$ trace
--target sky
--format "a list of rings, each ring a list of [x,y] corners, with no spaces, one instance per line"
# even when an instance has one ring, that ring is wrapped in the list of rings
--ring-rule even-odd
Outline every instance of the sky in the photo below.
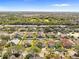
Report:
[[[63,12],[79,12],[79,0],[0,0],[0,11],[46,11],[53,12],[51,11],[60,12],[58,11]]]

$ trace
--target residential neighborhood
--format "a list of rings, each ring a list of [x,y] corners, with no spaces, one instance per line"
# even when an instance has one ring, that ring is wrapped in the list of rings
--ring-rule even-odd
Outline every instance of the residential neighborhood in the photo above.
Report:
[[[6,26],[1,26],[0,29],[2,30],[0,30],[2,34],[0,34],[0,59],[79,59],[79,43],[78,45],[79,41],[79,32],[76,32],[74,28],[73,32],[68,26],[68,28],[66,27],[67,28],[62,27],[62,28],[46,26],[42,25],[44,26],[35,27],[35,24],[33,28],[33,24],[32,27],[28,26],[22,27],[24,26],[19,27],[14,25],[13,26],[8,25]],[[60,29],[67,29],[70,31],[63,31]],[[54,29],[56,30],[53,30]]]

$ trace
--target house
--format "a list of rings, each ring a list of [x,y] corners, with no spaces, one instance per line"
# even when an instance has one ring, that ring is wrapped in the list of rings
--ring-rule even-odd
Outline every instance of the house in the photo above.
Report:
[[[16,32],[18,31],[15,32],[11,34],[10,35],[10,39],[18,38],[23,36],[24,34],[24,32]]]
[[[78,45],[79,45],[79,40],[77,39],[78,40],[74,40],[74,43]]]
[[[33,36],[33,32],[27,32],[27,38],[32,38]]]
[[[20,40],[17,38],[15,39],[14,39],[8,42],[9,44],[11,42],[17,45],[18,44]]]
[[[31,59],[45,59],[43,57],[37,56],[35,57],[28,58]]]
[[[48,47],[53,47],[55,44],[54,40],[49,40],[48,43]]]
[[[75,32],[73,33],[66,34],[69,35],[67,36],[74,37],[75,39],[79,38],[79,33]]]
[[[73,50],[72,49],[68,50],[68,52],[69,56],[73,56],[77,53]]]
[[[42,48],[41,52],[39,54],[40,57],[44,57],[46,55],[44,54],[49,54],[49,51],[47,51],[47,48]]]
[[[65,48],[70,48],[71,47],[75,44],[72,40],[64,38],[62,38],[60,39],[62,43]]]
[[[38,39],[39,38],[44,38],[45,37],[44,32],[37,32]]]
[[[24,59],[23,55],[17,54],[13,54],[8,58],[11,59]]]

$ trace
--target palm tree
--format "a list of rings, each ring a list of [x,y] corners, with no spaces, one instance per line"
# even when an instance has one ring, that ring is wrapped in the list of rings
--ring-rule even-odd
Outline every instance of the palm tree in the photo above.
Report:
[[[32,40],[31,46],[32,45],[29,49],[28,47],[28,50],[27,50],[30,55],[31,53],[34,57],[34,59],[36,59],[36,55],[38,55],[38,53],[42,50],[40,48],[36,47],[36,43],[35,45],[36,41],[37,40]]]
[[[22,44],[23,40],[27,40],[27,33],[26,33],[22,36],[24,37],[19,37],[19,41],[20,40],[18,44],[20,44],[18,45]]]

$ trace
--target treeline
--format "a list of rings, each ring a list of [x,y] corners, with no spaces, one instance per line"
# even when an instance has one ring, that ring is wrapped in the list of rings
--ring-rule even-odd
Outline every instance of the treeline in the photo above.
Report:
[[[26,24],[31,25],[71,25],[75,24],[78,25],[78,20],[74,18],[60,17],[51,16],[47,16],[43,17],[44,16],[31,17],[17,16],[12,16],[8,15],[10,16],[4,16],[0,17],[0,25],[28,25]]]

